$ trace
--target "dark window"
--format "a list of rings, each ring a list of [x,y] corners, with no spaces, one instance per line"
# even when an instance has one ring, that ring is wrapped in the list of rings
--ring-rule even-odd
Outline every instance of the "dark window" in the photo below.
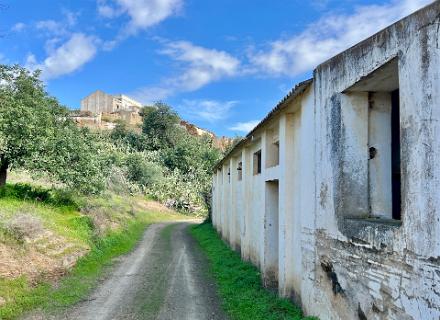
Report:
[[[256,152],[255,152],[253,156],[253,171],[254,175],[260,174],[261,172],[261,163],[262,165],[261,156],[261,150],[260,150]]]
[[[240,162],[238,163],[237,172],[238,180],[241,181],[242,179],[243,170],[242,169],[242,162]]]
[[[397,220],[401,220],[401,178],[400,135],[400,111],[399,94],[399,90],[396,90],[391,93],[392,104],[391,109],[391,146],[392,176],[392,218]]]

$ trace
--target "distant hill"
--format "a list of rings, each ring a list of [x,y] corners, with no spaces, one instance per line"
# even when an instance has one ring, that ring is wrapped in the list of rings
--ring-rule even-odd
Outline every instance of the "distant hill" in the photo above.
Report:
[[[135,130],[139,129],[142,122],[142,118],[137,111],[130,111],[120,110],[109,113],[103,113],[96,114],[90,111],[72,110],[70,114],[71,119],[76,122],[79,127],[87,127],[93,130],[113,130],[119,121],[124,121]],[[212,138],[216,147],[224,151],[233,141],[233,139],[225,136],[219,137],[210,131],[199,127],[185,120],[180,120],[180,125],[186,129],[188,133],[194,136],[200,136],[207,135]]]
[[[233,139],[228,137],[223,136],[221,137],[216,136],[213,132],[203,129],[199,127],[184,120],[180,120],[180,125],[186,128],[186,129],[191,135],[198,136],[208,135],[214,140],[215,146],[219,148],[224,151],[233,141]]]

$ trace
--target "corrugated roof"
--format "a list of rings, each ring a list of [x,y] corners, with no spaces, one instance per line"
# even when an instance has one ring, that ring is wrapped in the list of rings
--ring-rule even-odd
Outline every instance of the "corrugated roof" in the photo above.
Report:
[[[255,132],[265,124],[272,118],[282,110],[287,107],[287,103],[301,94],[308,88],[313,81],[313,79],[309,79],[304,81],[297,84],[261,121],[241,140],[214,166],[214,170],[216,170],[223,164],[225,160],[229,158],[234,152],[248,141],[249,141]]]

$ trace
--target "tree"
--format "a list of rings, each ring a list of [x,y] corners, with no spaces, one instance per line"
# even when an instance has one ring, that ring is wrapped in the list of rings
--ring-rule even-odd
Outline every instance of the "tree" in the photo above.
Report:
[[[169,106],[160,103],[152,107],[144,107],[141,113],[144,119],[141,134],[127,127],[124,123],[119,123],[110,135],[112,143],[119,149],[124,151],[126,155],[122,164],[128,180],[140,186],[151,195],[176,209],[189,212],[209,210],[211,198],[211,174],[213,166],[221,159],[221,150],[214,145],[213,139],[210,135],[198,136],[193,136],[183,127],[179,125],[179,117]]]
[[[43,173],[55,180],[63,183],[71,189],[85,194],[98,193],[105,188],[105,181],[110,172],[111,165],[114,161],[111,146],[97,134],[91,132],[87,129],[83,128],[79,128],[71,121],[66,121],[62,127],[56,128],[53,135],[47,138],[47,141],[40,150],[29,158],[24,167],[30,170]]]
[[[17,65],[13,66],[0,65],[0,187],[6,183],[8,169],[20,167],[35,171],[46,173],[69,186],[82,190],[94,192],[102,188],[101,178],[103,174],[104,161],[99,155],[99,148],[94,143],[94,139],[84,130],[80,129],[69,119],[67,109],[61,106],[57,100],[47,94],[43,84],[39,78],[39,72],[31,72]]]
[[[126,157],[125,164],[128,174],[128,179],[133,182],[141,186],[146,187],[150,186],[162,178],[162,168],[157,164],[150,162],[143,157],[142,153],[131,153]]]
[[[149,140],[146,135],[139,133],[128,127],[126,121],[118,121],[115,128],[111,131],[110,137],[113,141],[115,143],[121,147],[127,147],[132,151],[136,151],[141,152],[150,149],[150,144]]]
[[[157,150],[165,147],[169,147],[173,145],[175,140],[177,124],[178,125],[179,117],[175,111],[165,104],[161,103],[156,103],[154,108],[144,109],[143,114],[144,119],[143,120],[142,132],[146,135],[153,150]]]
[[[23,166],[28,159],[34,154],[38,152],[45,143],[46,138],[52,135],[57,122],[62,122],[67,117],[66,113],[58,104],[55,99],[48,97],[40,80],[38,72],[31,73],[25,69],[19,66],[10,66],[0,65],[0,133],[1,137],[0,150],[0,159],[1,163],[0,168],[0,185],[4,185],[6,181],[8,168],[12,166]]]

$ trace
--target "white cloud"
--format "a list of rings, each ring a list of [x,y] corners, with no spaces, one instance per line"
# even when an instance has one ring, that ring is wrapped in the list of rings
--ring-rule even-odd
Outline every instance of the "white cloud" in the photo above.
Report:
[[[322,10],[326,8],[329,4],[331,0],[310,0],[311,6],[319,10]]]
[[[120,15],[120,13],[114,8],[104,3],[102,4],[98,4],[98,14],[103,17],[106,18],[114,18]]]
[[[229,130],[234,131],[244,132],[246,133],[251,131],[260,121],[258,120],[250,120],[252,121],[244,122],[239,122],[235,124],[231,127],[229,127]]]
[[[76,25],[77,24],[78,16],[81,15],[77,12],[73,12],[68,10],[63,10],[63,14],[65,17],[66,22],[69,27],[72,27]]]
[[[25,23],[19,22],[21,23],[16,23],[11,29],[11,31],[16,32],[20,32],[22,31],[27,27]]]
[[[149,102],[166,98],[178,92],[187,92],[194,91],[210,83],[226,77],[230,77],[238,74],[240,61],[224,51],[204,48],[185,41],[165,43],[165,48],[160,52],[170,57],[180,64],[180,74],[162,81],[161,85],[142,88],[133,94],[138,98],[145,102]]]
[[[37,21],[35,24],[35,28],[42,33],[42,35],[50,37],[54,37],[67,36],[71,34],[71,29],[77,24],[77,20],[79,15],[79,13],[67,10],[63,10],[62,15],[62,19],[58,20],[54,20],[50,19]]]
[[[129,94],[131,96],[137,100],[142,102],[146,105],[151,105],[155,103],[155,102],[159,102],[166,98],[170,96],[174,93],[174,89],[165,87],[166,86],[160,87],[162,86],[152,86],[150,87],[145,87],[138,89],[133,92]]]
[[[162,52],[175,60],[186,64],[187,66],[183,72],[178,78],[174,80],[175,85],[179,86],[186,91],[191,91],[196,90],[215,80],[225,77],[237,74],[240,61],[223,51],[219,51],[214,49],[209,49],[194,45],[189,42],[183,41],[176,42],[168,43],[166,47]]]
[[[36,24],[36,28],[39,30],[46,31],[53,34],[57,34],[64,33],[65,31],[65,29],[62,23],[54,20],[41,20],[43,21],[38,21]]]
[[[42,78],[47,80],[59,77],[63,75],[69,74],[79,69],[96,55],[97,50],[95,38],[81,33],[75,33],[63,44],[49,53],[47,58],[42,62],[38,64],[36,57],[31,54],[28,56],[26,66],[29,68],[34,70],[39,69],[42,71]]]
[[[250,58],[253,64],[268,73],[276,75],[286,75],[293,76],[312,69],[320,63],[382,29],[426,4],[433,0],[394,0],[385,4],[377,5],[359,6],[353,14],[333,14],[325,16],[309,26],[304,32],[287,39],[282,39],[272,42],[268,49],[251,54]]]
[[[187,117],[200,120],[204,120],[211,123],[225,119],[229,117],[230,111],[237,103],[237,101],[228,101],[224,102],[212,100],[183,100],[183,104],[176,108]]]
[[[98,13],[101,17],[109,19],[115,18],[123,14],[124,13],[123,8],[117,7],[114,5],[107,3],[111,0],[97,0],[97,7]]]
[[[115,0],[111,1],[105,0],[98,0],[98,13],[105,18],[113,18],[121,15],[122,14],[126,14],[130,17],[130,21],[123,32],[125,36],[133,34],[142,29],[146,29],[159,23],[169,17],[178,13],[183,4],[183,0]]]

